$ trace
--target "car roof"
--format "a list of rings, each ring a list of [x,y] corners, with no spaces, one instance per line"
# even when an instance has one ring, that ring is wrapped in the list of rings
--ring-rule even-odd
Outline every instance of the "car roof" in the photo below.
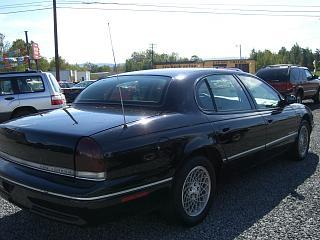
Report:
[[[119,76],[138,75],[158,75],[172,77],[170,78],[182,80],[186,78],[193,77],[193,78],[200,77],[204,75],[217,74],[221,74],[225,73],[230,74],[241,74],[245,73],[240,71],[232,69],[226,69],[206,68],[165,68],[161,69],[155,69],[145,70],[130,72],[119,74]]]

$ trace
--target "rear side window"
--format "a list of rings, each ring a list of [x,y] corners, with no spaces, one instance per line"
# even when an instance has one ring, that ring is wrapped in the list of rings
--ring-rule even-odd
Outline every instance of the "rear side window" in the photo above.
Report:
[[[213,75],[206,78],[214,97],[214,102],[218,111],[227,111],[250,110],[251,106],[247,97],[243,89],[235,78],[231,75]]]
[[[19,77],[17,78],[17,82],[20,94],[21,93],[28,93],[39,92],[43,92],[44,90],[44,85],[41,77],[39,76],[33,76],[31,77]]]
[[[213,101],[211,97],[210,90],[208,89],[206,81],[205,82],[204,80],[200,82],[197,87],[197,101],[200,107],[205,110],[214,110],[214,108]]]
[[[299,76],[299,72],[300,72],[298,68],[292,68],[291,72],[290,73],[290,81],[294,83],[295,83],[299,82],[300,78]]]
[[[260,70],[255,74],[259,77],[266,81],[269,81],[284,82],[288,80],[289,80],[289,70],[286,66],[286,68],[265,68]]]
[[[0,79],[0,95],[7,95],[14,94],[13,85],[12,80],[11,79],[7,79],[3,78],[4,79]]]

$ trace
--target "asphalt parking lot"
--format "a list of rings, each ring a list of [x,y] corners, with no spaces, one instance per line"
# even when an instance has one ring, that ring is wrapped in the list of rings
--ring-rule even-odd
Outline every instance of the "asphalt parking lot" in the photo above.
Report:
[[[0,198],[0,240],[19,239],[151,239],[279,239],[320,239],[320,167],[319,163],[320,147],[320,105],[309,104],[313,111],[316,125],[311,137],[310,151],[307,159],[301,162],[293,162],[283,157],[268,162],[255,168],[239,174],[231,174],[219,185],[217,197],[209,215],[203,223],[190,229],[168,224],[160,214],[152,213],[123,218],[93,227],[82,228],[64,224],[45,219],[18,208]]]

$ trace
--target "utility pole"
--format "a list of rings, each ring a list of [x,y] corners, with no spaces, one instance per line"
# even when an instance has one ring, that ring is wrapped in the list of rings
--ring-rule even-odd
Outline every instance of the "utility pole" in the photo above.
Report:
[[[53,0],[53,8],[54,26],[54,34],[55,52],[55,59],[56,77],[57,81],[60,82],[60,63],[59,58],[58,45],[58,41],[57,24],[57,19],[56,4],[56,0]]]
[[[26,42],[26,46],[28,58],[28,68],[31,69],[30,51],[28,39],[28,31],[24,31],[25,33]]]
[[[241,64],[242,57],[242,53],[241,44],[235,46],[238,47],[239,47],[240,54],[239,57],[239,67],[242,71],[242,62]]]
[[[153,70],[154,66],[154,48],[155,44],[153,43],[149,44],[151,45],[151,67]]]

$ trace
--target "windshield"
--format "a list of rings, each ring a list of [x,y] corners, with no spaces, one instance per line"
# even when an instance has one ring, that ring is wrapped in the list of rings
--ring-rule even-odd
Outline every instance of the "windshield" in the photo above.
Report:
[[[171,77],[159,76],[133,75],[131,76],[126,76],[112,77],[105,79],[100,80],[95,83],[84,90],[79,96],[76,101],[76,103],[86,103],[90,102],[109,103],[120,103],[120,89],[121,91],[122,97],[124,104],[156,105],[161,103]]]
[[[289,71],[287,67],[285,68],[265,68],[260,70],[255,74],[259,77],[266,81],[271,81],[276,80],[282,82],[289,80]]]

